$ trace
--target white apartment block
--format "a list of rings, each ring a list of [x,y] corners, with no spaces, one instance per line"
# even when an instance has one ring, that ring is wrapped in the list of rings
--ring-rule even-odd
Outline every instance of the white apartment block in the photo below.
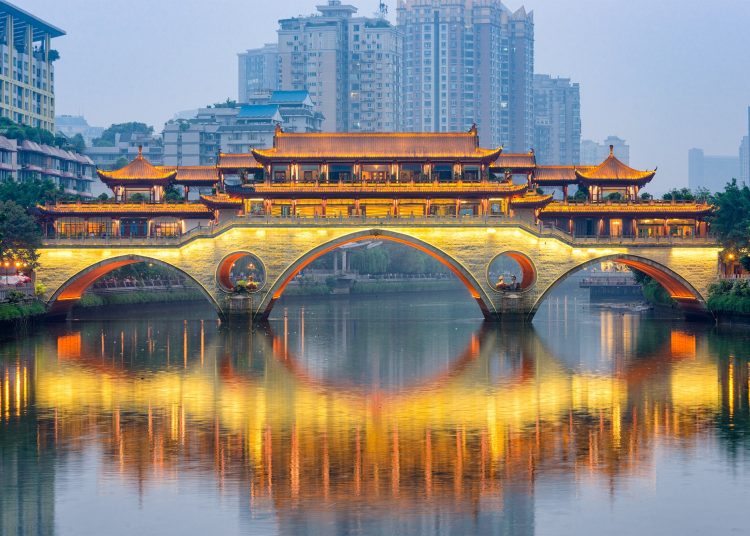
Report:
[[[327,5],[318,6],[319,14],[280,20],[278,34],[279,72],[279,88],[283,90],[307,90],[317,110],[324,118],[322,127],[324,131],[400,131],[401,93],[400,68],[402,40],[401,33],[384,18],[355,17],[357,10],[355,6],[341,4],[340,0],[329,0]]]

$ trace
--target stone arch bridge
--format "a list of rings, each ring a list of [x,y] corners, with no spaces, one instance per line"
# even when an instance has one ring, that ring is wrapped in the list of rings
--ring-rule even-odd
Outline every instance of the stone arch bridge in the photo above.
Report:
[[[232,263],[244,252],[254,254],[264,265],[266,277],[261,287],[252,296],[251,313],[258,318],[266,317],[291,280],[314,259],[344,244],[376,238],[406,244],[427,253],[445,265],[463,282],[488,320],[510,319],[531,320],[546,295],[570,274],[588,265],[605,260],[613,260],[643,271],[661,283],[689,316],[706,315],[707,287],[717,276],[719,247],[713,242],[695,238],[677,239],[629,238],[585,239],[515,221],[411,220],[259,220],[245,219],[171,239],[122,239],[48,240],[41,250],[37,280],[47,288],[46,296],[51,314],[67,311],[94,281],[117,268],[138,262],[150,262],[173,267],[194,281],[220,314],[228,314],[230,295],[220,282],[226,278]],[[521,289],[498,291],[489,279],[488,266],[501,253],[516,260],[523,270]]]

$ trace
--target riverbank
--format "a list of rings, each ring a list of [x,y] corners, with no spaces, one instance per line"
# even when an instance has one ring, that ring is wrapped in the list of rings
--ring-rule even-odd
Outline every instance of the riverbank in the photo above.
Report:
[[[43,317],[46,313],[46,308],[44,304],[36,299],[30,302],[10,303],[4,303],[0,304],[0,327],[5,327],[12,326],[16,324],[20,324]]]
[[[183,289],[179,290],[165,290],[153,291],[137,290],[104,294],[88,293],[83,296],[75,306],[76,309],[88,309],[107,306],[118,305],[130,305],[154,303],[167,303],[205,300],[204,295],[197,289]]]

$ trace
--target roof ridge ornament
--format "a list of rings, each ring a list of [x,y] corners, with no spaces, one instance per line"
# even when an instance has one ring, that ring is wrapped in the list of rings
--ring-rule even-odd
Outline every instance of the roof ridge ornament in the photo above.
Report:
[[[614,156],[614,146],[615,145],[611,144],[609,146],[609,156],[612,157]]]
[[[143,159],[143,148],[142,144],[139,144],[138,147],[138,153],[137,158]]]

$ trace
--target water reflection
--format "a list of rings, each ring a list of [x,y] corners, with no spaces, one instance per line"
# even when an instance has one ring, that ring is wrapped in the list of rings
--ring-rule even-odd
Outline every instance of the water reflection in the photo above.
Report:
[[[533,534],[540,529],[535,495],[550,486],[561,498],[586,481],[596,483],[610,498],[625,493],[635,479],[650,480],[661,462],[657,453],[665,444],[689,454],[708,439],[732,457],[746,459],[748,422],[747,337],[729,337],[695,326],[647,321],[639,317],[587,312],[601,339],[592,356],[556,342],[562,337],[588,336],[588,323],[542,324],[534,328],[496,328],[472,319],[456,324],[437,302],[427,323],[395,305],[391,322],[363,301],[355,306],[288,305],[286,313],[262,329],[229,328],[212,319],[147,320],[137,317],[52,326],[43,334],[2,345],[0,404],[1,533],[52,533],[59,520],[56,473],[84,481],[88,476],[113,482],[128,495],[153,496],[175,481],[198,481],[201,496],[234,497],[235,521],[220,520],[226,532],[249,529],[298,534],[362,533],[393,534]],[[371,325],[351,320],[373,313]],[[412,317],[407,329],[395,329]]]

